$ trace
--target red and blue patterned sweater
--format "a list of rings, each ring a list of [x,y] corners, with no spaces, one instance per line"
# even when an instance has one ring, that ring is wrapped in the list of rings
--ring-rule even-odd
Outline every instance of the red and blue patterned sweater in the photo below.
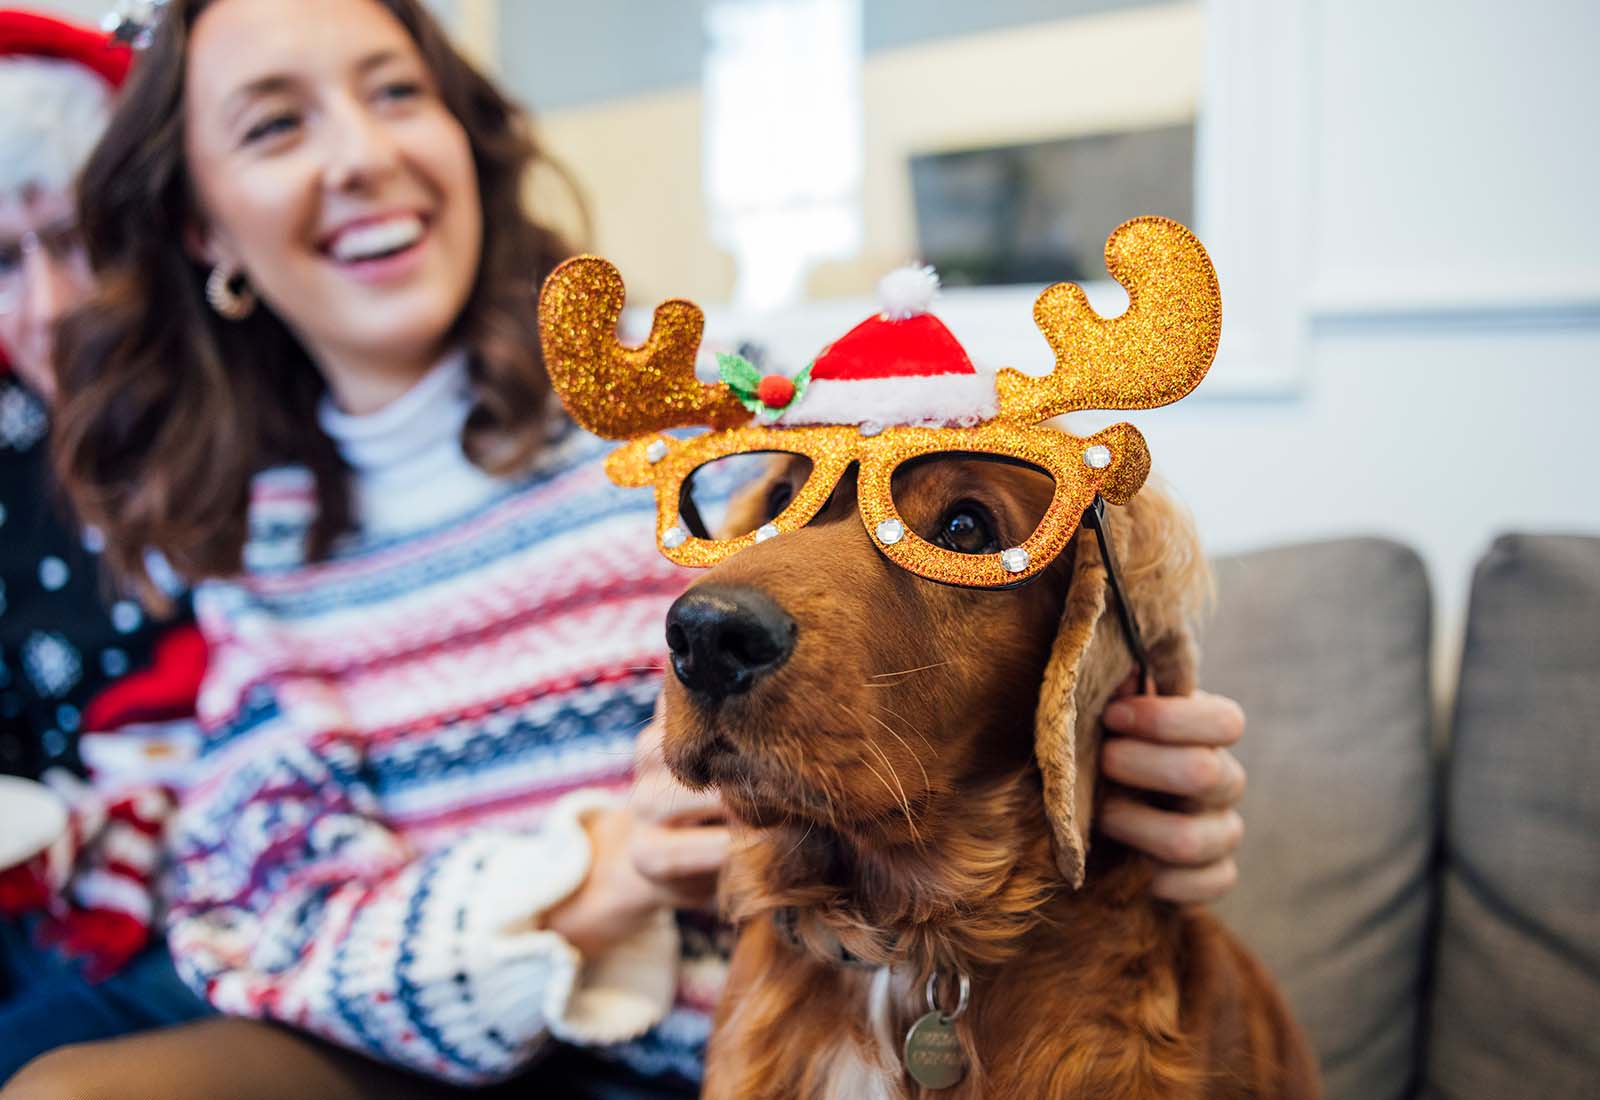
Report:
[[[607,446],[572,428],[555,429],[533,472],[513,481],[491,479],[462,459],[458,436],[470,399],[462,362],[445,362],[396,403],[367,418],[324,410],[323,422],[353,468],[359,529],[325,561],[307,564],[301,551],[314,511],[313,485],[302,470],[269,471],[255,482],[245,577],[199,588],[196,611],[212,651],[199,709],[206,736],[201,764],[177,816],[170,942],[181,973],[223,1011],[283,1022],[392,1062],[459,1083],[498,1080],[531,1063],[552,1039],[594,1046],[644,1072],[695,1076],[724,967],[712,931],[693,918],[667,913],[602,960],[586,960],[537,918],[582,882],[590,857],[579,815],[627,789],[634,737],[651,716],[662,667],[662,618],[685,578],[655,552],[649,499],[611,487],[600,464]]]

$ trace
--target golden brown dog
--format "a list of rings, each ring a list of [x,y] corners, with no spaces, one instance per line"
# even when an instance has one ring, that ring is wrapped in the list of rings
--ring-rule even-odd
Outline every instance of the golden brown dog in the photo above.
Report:
[[[1138,1100],[1249,1097],[1295,1100],[1319,1095],[1313,1058],[1267,973],[1208,912],[1154,901],[1146,862],[1104,838],[1087,848],[1099,742],[1098,715],[1133,668],[1092,533],[1084,530],[1045,574],[1021,589],[969,590],[934,584],[892,565],[876,551],[857,515],[851,475],[812,525],[745,550],[704,575],[673,607],[667,626],[676,674],[667,684],[665,759],[685,782],[719,787],[741,831],[725,882],[725,901],[741,932],[710,1048],[704,1095],[711,1100],[915,1097]],[[1195,656],[1188,625],[1209,583],[1191,528],[1167,499],[1148,486],[1107,521],[1160,691],[1191,691]],[[988,553],[1021,540],[1049,501],[1049,480],[1030,470],[952,456],[897,473],[895,495],[905,522],[925,538],[960,552]],[[946,1020],[955,1013],[958,976],[970,977],[970,1003],[952,1023],[966,1073],[955,1086],[925,1090],[903,1070],[902,1039],[928,1008],[928,977]],[[797,490],[804,460],[790,460],[737,504],[734,527],[753,528]]]

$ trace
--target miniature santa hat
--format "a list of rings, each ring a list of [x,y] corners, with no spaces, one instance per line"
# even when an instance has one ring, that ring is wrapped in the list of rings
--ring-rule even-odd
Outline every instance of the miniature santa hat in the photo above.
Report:
[[[879,311],[823,350],[810,367],[806,388],[776,421],[781,424],[963,425],[968,427],[993,417],[998,409],[993,373],[978,371],[949,329],[928,311],[939,290],[939,278],[932,267],[911,265],[892,271],[878,283]]]
[[[109,116],[112,93],[126,80],[132,53],[100,31],[26,10],[0,9],[0,103],[7,105],[0,119],[0,193],[15,194],[30,186],[54,189],[70,188]],[[0,350],[0,376],[8,370],[4,355]]]

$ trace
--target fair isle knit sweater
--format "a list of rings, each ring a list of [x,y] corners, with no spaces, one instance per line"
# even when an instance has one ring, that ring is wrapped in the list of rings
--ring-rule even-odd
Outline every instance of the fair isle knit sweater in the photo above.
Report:
[[[171,946],[182,974],[222,1011],[285,1023],[435,1077],[471,1084],[502,1078],[531,1063],[551,1039],[597,1047],[643,1071],[695,1076],[721,971],[715,951],[689,920],[666,913],[600,959],[585,959],[539,918],[583,882],[591,859],[581,814],[619,798],[630,780],[632,740],[651,715],[660,680],[663,614],[685,579],[655,552],[649,499],[611,487],[601,467],[606,446],[574,428],[557,428],[530,475],[495,480],[465,461],[458,442],[471,399],[464,358],[452,358],[379,413],[355,418],[325,407],[321,420],[353,470],[357,528],[326,561],[308,563],[301,552],[314,509],[313,485],[303,470],[268,471],[253,487],[245,576],[199,589],[196,612],[213,652],[199,707],[207,736],[200,770],[176,820]]]

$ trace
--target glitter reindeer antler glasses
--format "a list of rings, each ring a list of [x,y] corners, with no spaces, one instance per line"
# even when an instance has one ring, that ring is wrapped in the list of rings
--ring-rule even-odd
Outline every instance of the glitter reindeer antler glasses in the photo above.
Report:
[[[1147,216],[1124,223],[1107,239],[1106,266],[1129,293],[1129,309],[1114,320],[1097,315],[1079,286],[1059,283],[1043,292],[1034,306],[1034,318],[1056,356],[1052,372],[1036,377],[1007,367],[990,376],[975,370],[954,338],[925,308],[936,285],[930,268],[896,273],[883,310],[831,345],[796,377],[765,376],[737,357],[723,357],[723,383],[704,384],[694,375],[704,316],[683,299],[661,303],[645,343],[629,348],[616,338],[625,292],[616,268],[595,256],[570,259],[549,276],[540,299],[540,325],[546,365],[555,389],[575,421],[598,436],[627,441],[607,462],[608,475],[622,487],[656,487],[658,545],[671,561],[689,567],[711,566],[758,541],[801,529],[819,513],[852,463],[859,464],[858,510],[874,543],[893,563],[931,581],[969,587],[1009,587],[1034,577],[1064,549],[1096,498],[1123,505],[1144,485],[1151,459],[1139,430],[1122,422],[1084,439],[1041,424],[1073,410],[1151,409],[1178,400],[1198,385],[1212,362],[1220,334],[1220,297],[1215,273],[1203,246],[1185,227],[1167,219]],[[899,515],[892,490],[896,472],[933,454],[990,457],[1035,467],[1054,479],[1054,495],[1031,535],[995,553],[960,553],[926,540]],[[757,530],[724,539],[689,529],[681,515],[685,485],[704,467],[727,457],[766,452],[804,456],[811,472],[783,509]],[[661,433],[695,425],[712,430],[686,440]]]

